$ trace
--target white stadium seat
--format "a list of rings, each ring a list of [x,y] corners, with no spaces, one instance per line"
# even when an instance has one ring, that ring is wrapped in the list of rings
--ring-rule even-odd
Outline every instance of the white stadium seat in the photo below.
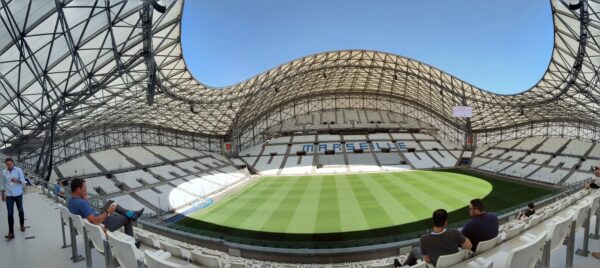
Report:
[[[500,243],[501,243],[502,239],[500,234],[495,237],[489,240],[484,241],[480,241],[477,246],[475,253],[475,255],[478,255],[494,247]]]
[[[435,267],[440,268],[446,268],[461,262],[469,258],[471,250],[461,250],[456,253],[448,255],[439,256],[437,260],[436,265]]]
[[[135,167],[134,165],[126,159],[126,157],[115,150],[111,149],[109,150],[101,151],[89,154],[90,156],[107,170],[116,170]]]
[[[128,268],[138,268],[138,262],[143,262],[144,258],[143,254],[140,250],[136,248],[134,238],[120,232],[112,232],[108,231],[110,232],[106,232],[107,238],[110,244],[111,252],[118,262],[121,267]]]

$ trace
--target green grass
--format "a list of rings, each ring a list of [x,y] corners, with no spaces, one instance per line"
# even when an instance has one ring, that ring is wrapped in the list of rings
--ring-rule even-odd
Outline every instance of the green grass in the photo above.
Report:
[[[529,201],[549,193],[550,191],[505,181],[486,178],[479,178],[459,172],[445,171],[411,171],[409,172],[354,174],[318,176],[278,177],[264,177],[255,183],[210,207],[197,212],[175,224],[182,226],[196,228],[207,228],[207,226],[220,226],[252,231],[271,233],[300,234],[319,234],[355,232],[365,230],[380,229],[392,226],[403,226],[402,231],[414,231],[429,228],[428,220],[435,209],[443,208],[450,212],[450,222],[462,221],[468,217],[466,207],[472,198],[483,198],[487,205],[489,211],[496,211]]]

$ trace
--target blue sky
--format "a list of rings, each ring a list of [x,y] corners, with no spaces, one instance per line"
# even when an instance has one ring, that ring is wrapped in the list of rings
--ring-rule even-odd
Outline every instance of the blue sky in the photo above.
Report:
[[[227,86],[242,81],[293,59],[320,52],[345,49],[363,49],[383,51],[412,58],[431,65],[483,89],[504,94],[518,93],[528,89],[538,81],[546,70],[552,52],[553,26],[549,0],[520,1],[512,0],[373,0],[369,1],[343,0],[187,0],[184,7],[182,36],[183,50],[188,66],[196,78],[210,86]]]

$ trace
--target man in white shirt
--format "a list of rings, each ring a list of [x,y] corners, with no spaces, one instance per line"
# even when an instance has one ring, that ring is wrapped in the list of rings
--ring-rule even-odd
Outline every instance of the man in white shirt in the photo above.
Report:
[[[14,239],[14,219],[13,217],[14,209],[15,202],[19,213],[20,227],[21,232],[25,232],[23,204],[23,186],[26,182],[24,175],[22,170],[14,165],[14,160],[11,158],[6,158],[5,161],[6,169],[3,170],[0,179],[0,190],[2,193],[2,201],[7,203],[9,233],[4,237],[8,240]]]

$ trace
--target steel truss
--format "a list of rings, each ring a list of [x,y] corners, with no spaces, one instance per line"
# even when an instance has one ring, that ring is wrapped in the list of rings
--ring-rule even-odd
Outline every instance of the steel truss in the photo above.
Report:
[[[163,128],[150,125],[137,124],[128,124],[103,127],[94,129],[89,129],[66,133],[61,136],[57,137],[53,147],[53,154],[55,165],[59,164],[87,153],[115,148],[134,146],[159,145],[187,148],[203,151],[216,151],[220,152],[222,149],[222,138],[201,135],[196,133],[174,130],[170,128]],[[24,163],[28,167],[33,169],[41,148],[36,149],[38,150],[18,152],[19,162]]]
[[[317,111],[319,105],[331,109],[347,107],[350,102],[334,101],[351,95],[353,99],[365,98],[364,102],[398,103],[398,107],[384,108],[390,111],[406,109],[418,110],[422,115],[432,115],[432,120],[419,115],[418,119],[439,121],[440,132],[452,139],[471,130],[480,140],[498,140],[513,137],[505,133],[526,133],[525,129],[549,128],[545,131],[529,131],[530,135],[541,133],[594,140],[597,136],[584,133],[598,128],[600,117],[600,0],[561,1],[551,0],[554,29],[554,49],[546,72],[537,84],[524,93],[511,95],[498,95],[478,88],[433,67],[412,59],[378,51],[334,51],[307,56],[281,65],[266,72],[226,88],[209,87],[194,79],[186,66],[181,47],[181,17],[184,0],[164,0],[164,12],[146,9],[150,16],[143,17],[143,1],[0,0],[0,146],[5,147],[45,137],[53,119],[57,119],[56,132],[59,137],[85,129],[99,129],[106,126],[136,124],[188,132],[220,139],[241,140],[243,145],[256,143],[262,131],[279,119],[300,114],[288,112],[287,108],[307,106],[306,111]],[[474,116],[469,123],[458,121],[451,116],[452,106],[467,105],[474,107]],[[149,85],[158,89],[151,106],[147,104]],[[373,107],[366,103],[359,107]],[[62,159],[72,153],[64,153]]]
[[[343,94],[333,95],[325,94],[323,95],[297,100],[292,100],[281,105],[264,113],[256,120],[247,125],[239,126],[240,133],[239,138],[235,141],[241,149],[254,145],[261,144],[265,138],[263,133],[287,120],[303,115],[316,112],[321,112],[338,109],[360,109],[392,112],[421,121],[438,129],[436,137],[461,144],[464,139],[464,119],[449,119],[439,114],[420,103],[411,102],[394,95],[372,94]]]

